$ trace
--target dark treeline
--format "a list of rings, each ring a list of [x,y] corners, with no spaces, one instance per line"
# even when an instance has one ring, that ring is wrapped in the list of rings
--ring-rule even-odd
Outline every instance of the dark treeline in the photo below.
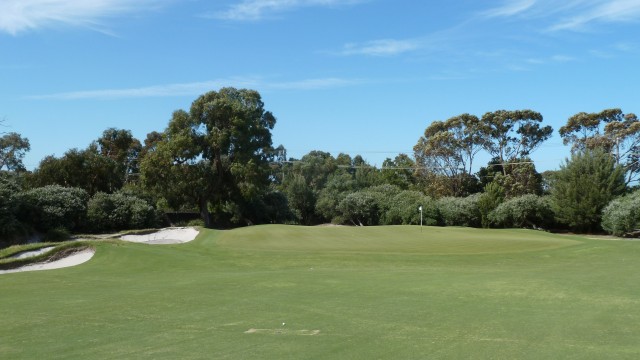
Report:
[[[640,170],[640,123],[634,114],[624,114],[618,109],[573,115],[558,131],[566,146],[571,146],[572,154],[557,170],[539,174],[530,156],[552,136],[553,128],[544,125],[542,115],[532,110],[498,110],[480,116],[464,114],[430,124],[415,145],[413,155],[402,154],[386,159],[380,168],[371,166],[359,155],[340,154],[336,157],[324,151],[311,151],[300,159],[288,158],[285,146],[273,147],[271,134],[276,122],[256,91],[225,88],[202,95],[193,102],[189,110],[176,110],[163,132],[151,132],[141,142],[127,130],[110,128],[84,149],[70,149],[62,157],[46,156],[34,171],[26,171],[21,160],[30,148],[29,141],[14,132],[0,137],[0,240],[4,245],[25,240],[34,234],[43,234],[50,240],[64,238],[71,232],[98,232],[155,227],[167,221],[166,212],[195,213],[199,219],[191,224],[222,228],[268,223],[284,223],[310,225],[327,223],[363,225],[419,224],[421,212],[425,225],[487,227],[519,227],[594,232],[605,231],[618,235],[634,234],[640,220],[640,193],[633,192]],[[476,173],[475,157],[483,151],[493,159]]]

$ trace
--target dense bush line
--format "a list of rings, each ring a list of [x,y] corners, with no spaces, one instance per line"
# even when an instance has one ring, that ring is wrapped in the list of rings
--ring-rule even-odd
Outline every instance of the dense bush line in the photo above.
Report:
[[[529,109],[492,111],[480,116],[465,113],[443,121],[431,121],[413,148],[413,156],[402,154],[386,159],[381,169],[370,165],[363,157],[313,150],[299,159],[287,157],[285,146],[273,147],[271,132],[277,122],[275,116],[267,110],[258,92],[246,89],[223,88],[200,95],[187,110],[175,110],[163,132],[152,131],[142,142],[132,136],[132,131],[110,128],[84,149],[70,149],[62,157],[46,156],[34,171],[26,171],[21,159],[30,148],[28,140],[15,133],[0,135],[0,238],[5,243],[23,238],[34,232],[46,234],[51,239],[64,239],[71,232],[95,232],[156,226],[163,211],[198,215],[205,226],[223,228],[269,223],[315,225],[329,222],[354,225],[419,224],[421,219],[425,225],[481,227],[524,227],[630,235],[638,228],[637,195],[622,197],[640,177],[638,150],[640,146],[640,122],[633,113],[625,114],[619,109],[606,109],[599,113],[577,113],[558,131],[564,143],[571,146],[571,156],[556,170],[539,174],[530,155],[553,134],[552,126],[544,125],[542,114]],[[474,157],[481,152],[491,156],[489,162],[478,170]]]

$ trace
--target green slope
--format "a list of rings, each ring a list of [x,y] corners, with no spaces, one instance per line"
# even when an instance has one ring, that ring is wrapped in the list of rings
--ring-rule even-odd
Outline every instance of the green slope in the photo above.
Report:
[[[96,243],[97,254],[91,261],[77,267],[50,271],[0,275],[0,358],[157,359],[408,359],[489,358],[493,359],[606,358],[639,358],[640,349],[640,293],[636,268],[640,257],[640,242],[591,240],[578,237],[562,237],[533,231],[448,228],[391,227],[358,228],[260,226],[227,231],[205,231],[191,244],[155,246],[123,243]]]

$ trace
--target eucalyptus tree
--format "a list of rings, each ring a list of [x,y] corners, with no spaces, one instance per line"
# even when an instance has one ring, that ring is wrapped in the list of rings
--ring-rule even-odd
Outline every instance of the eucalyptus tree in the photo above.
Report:
[[[23,137],[19,134],[14,132],[10,132],[0,137],[0,170],[15,171],[25,170],[22,160],[26,154],[30,149],[30,144],[28,139]]]
[[[122,174],[123,182],[131,181],[131,177],[136,175],[139,171],[139,157],[142,150],[142,145],[139,140],[134,137],[130,130],[112,128],[108,128],[103,133],[101,137],[95,141],[95,143],[101,155],[109,158],[115,161],[118,165],[118,171]]]
[[[448,189],[443,189],[444,195],[461,196],[471,192],[470,187],[476,182],[472,172],[475,157],[486,145],[486,139],[483,135],[488,131],[485,124],[475,115],[463,114],[451,118],[446,121],[435,121],[425,129],[424,135],[420,138],[414,148],[416,166],[419,170],[418,174],[424,177],[446,178],[439,184],[446,184]]]
[[[513,111],[503,110],[499,110],[492,112],[488,112],[483,115],[481,121],[483,125],[479,134],[484,140],[483,145],[490,155],[498,160],[502,166],[503,171],[503,175],[507,175],[508,168],[506,165],[517,159],[526,158],[551,136],[553,130],[551,126],[542,126],[543,117],[540,113],[530,110],[517,110]]]
[[[269,185],[270,161],[273,154],[271,132],[277,121],[271,112],[265,110],[260,94],[253,90],[224,88],[203,94],[193,102],[189,111],[176,110],[161,138],[154,137],[154,147],[147,150],[141,164],[141,173],[143,184],[163,196],[174,205],[189,203],[198,208],[206,225],[211,226],[211,212],[218,224],[252,223],[251,203],[261,200]]]
[[[600,148],[614,155],[617,163],[624,166],[626,173],[626,184],[639,179],[640,175],[640,122],[634,113],[624,114],[621,109],[616,108],[612,109],[606,109],[598,113],[590,113],[580,112],[570,117],[565,125],[560,128],[559,132],[565,145],[572,145],[572,152]]]

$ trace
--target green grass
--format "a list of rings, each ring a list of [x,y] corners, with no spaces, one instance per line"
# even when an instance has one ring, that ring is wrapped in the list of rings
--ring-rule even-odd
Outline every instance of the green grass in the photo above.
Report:
[[[194,242],[180,245],[151,245],[114,242],[95,242],[96,254],[90,262],[68,269],[0,275],[0,359],[60,358],[65,359],[387,359],[586,359],[621,358],[636,359],[640,357],[640,291],[639,282],[640,242],[596,240],[521,230],[489,230],[454,228],[378,227],[363,228],[273,226],[252,227],[228,231],[204,231]]]

